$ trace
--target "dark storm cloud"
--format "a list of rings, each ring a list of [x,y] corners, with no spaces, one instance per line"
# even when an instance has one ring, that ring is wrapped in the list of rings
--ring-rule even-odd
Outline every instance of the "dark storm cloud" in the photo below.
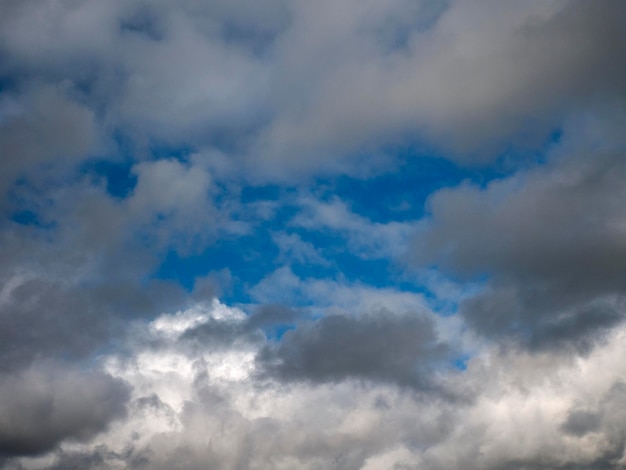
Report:
[[[36,455],[53,449],[57,444],[66,439],[87,440],[105,429],[110,422],[125,415],[125,404],[129,397],[128,385],[105,374],[84,372],[65,368],[62,364],[46,364],[13,374],[3,375],[0,379],[0,452],[3,456]]]
[[[337,382],[351,378],[391,382],[422,389],[432,386],[433,366],[444,358],[448,351],[446,346],[438,341],[432,320],[417,313],[398,314],[382,311],[378,313],[359,316],[330,315],[313,322],[300,325],[296,330],[287,332],[278,344],[264,346],[257,358],[258,364],[270,374],[285,380],[305,380],[315,382]]]

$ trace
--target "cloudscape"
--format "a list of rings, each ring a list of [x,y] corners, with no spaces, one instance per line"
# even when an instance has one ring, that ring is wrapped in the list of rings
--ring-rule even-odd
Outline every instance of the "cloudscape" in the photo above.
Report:
[[[298,470],[598,470],[626,468],[626,6],[622,0],[176,0],[0,0],[0,467],[9,470],[133,469]]]

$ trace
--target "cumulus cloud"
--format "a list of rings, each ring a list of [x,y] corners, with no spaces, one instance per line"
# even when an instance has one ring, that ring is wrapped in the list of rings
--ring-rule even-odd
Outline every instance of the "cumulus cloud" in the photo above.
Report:
[[[406,353],[423,348],[426,343],[410,344],[410,338],[429,336],[417,316],[376,317],[329,319],[325,325],[309,325],[282,346],[296,355],[284,355],[284,360],[294,365],[306,348],[327,339],[326,348],[319,348],[320,361],[334,350],[339,357],[333,369],[354,379],[312,383],[285,381],[279,376],[266,376],[258,383],[256,354],[265,355],[262,345],[217,350],[211,346],[188,349],[172,335],[156,350],[146,342],[136,343],[133,353],[124,357],[113,354],[106,361],[107,373],[132,385],[126,420],[112,420],[106,429],[86,418],[68,435],[75,440],[64,442],[44,462],[14,458],[7,463],[32,468],[54,468],[81,463],[100,468],[202,468],[209,461],[217,468],[381,468],[470,469],[533,468],[620,468],[623,464],[623,407],[626,373],[623,366],[624,328],[615,329],[606,342],[586,356],[571,356],[565,360],[553,354],[486,348],[469,361],[466,371],[450,371],[439,385],[465,399],[450,402],[439,392],[417,398],[384,381],[359,382],[360,372],[373,361],[358,361],[375,350],[374,363],[385,362],[378,373],[387,374],[400,356],[390,354],[393,349],[367,349],[364,343],[351,342],[347,350],[330,340],[334,335],[343,339],[350,335],[376,342],[384,338],[371,332],[404,324],[404,342],[394,335],[396,347],[406,347]],[[174,314],[163,314],[149,334],[163,338],[165,325],[192,332],[199,317],[223,323],[246,322],[239,311],[217,303]],[[106,401],[100,397],[93,415],[99,417]],[[96,441],[85,439],[95,429],[101,433]],[[78,388],[79,392],[100,379],[87,380]],[[72,408],[72,416],[76,416],[84,407]],[[351,331],[333,327],[345,323]],[[408,327],[413,321],[421,333]],[[20,402],[35,393],[31,389]]]

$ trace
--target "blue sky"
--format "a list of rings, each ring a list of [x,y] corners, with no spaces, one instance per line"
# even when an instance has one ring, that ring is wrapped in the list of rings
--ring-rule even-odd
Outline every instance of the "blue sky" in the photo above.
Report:
[[[0,467],[12,470],[67,469],[355,469],[622,469],[626,464],[624,430],[626,328],[624,320],[626,262],[625,155],[626,9],[622,2],[447,0],[294,0],[154,0],[43,0],[0,2]]]

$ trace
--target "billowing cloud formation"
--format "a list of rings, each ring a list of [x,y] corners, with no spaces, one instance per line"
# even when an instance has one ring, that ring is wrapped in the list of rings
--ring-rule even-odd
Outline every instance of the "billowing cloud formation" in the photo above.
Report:
[[[240,312],[216,303],[171,315],[163,315],[151,325],[150,334],[165,340],[158,350],[146,346],[136,348],[130,356],[109,359],[106,371],[133,386],[127,419],[114,421],[96,442],[81,441],[64,447],[44,462],[50,469],[82,463],[90,468],[203,468],[208,462],[216,468],[362,468],[489,469],[512,468],[620,468],[624,461],[623,404],[626,397],[623,327],[613,332],[608,341],[585,358],[562,359],[551,354],[487,349],[469,361],[467,371],[450,374],[445,387],[466,399],[455,402],[432,395],[414,396],[383,382],[367,384],[350,380],[314,385],[267,380],[261,386],[255,383],[255,348],[241,347],[227,351],[210,347],[189,349],[176,338],[208,320],[228,323],[245,321]]]
[[[230,0],[40,0],[4,0],[0,8],[0,466],[12,470],[67,469],[328,469],[387,470],[626,469],[625,269],[626,263],[625,161],[626,5],[622,1],[368,0]]]

